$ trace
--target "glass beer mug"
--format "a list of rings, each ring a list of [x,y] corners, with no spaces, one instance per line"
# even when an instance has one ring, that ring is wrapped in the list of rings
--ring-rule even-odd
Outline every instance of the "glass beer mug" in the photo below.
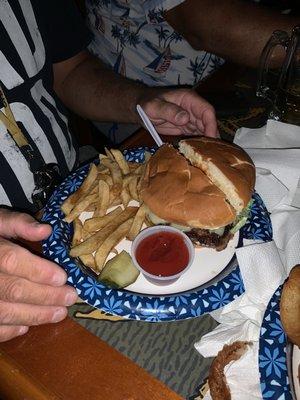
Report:
[[[291,37],[285,31],[275,31],[267,43],[262,53],[260,63],[257,91],[257,96],[262,97],[270,101],[272,105],[269,118],[292,124],[300,125],[300,26],[297,26],[293,29]],[[285,56],[275,88],[271,88],[267,81],[269,76],[270,62],[273,52],[276,46],[283,46],[285,52]]]

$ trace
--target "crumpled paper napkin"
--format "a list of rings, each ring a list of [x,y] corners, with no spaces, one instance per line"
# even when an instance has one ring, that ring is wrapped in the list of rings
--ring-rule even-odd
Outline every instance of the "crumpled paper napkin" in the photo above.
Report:
[[[300,127],[272,120],[268,120],[264,127],[257,129],[242,128],[237,131],[234,140],[235,143],[245,149],[253,160],[256,167],[256,189],[264,201],[269,211],[272,212],[275,207],[281,203],[293,206],[300,208]]]
[[[293,266],[300,262],[300,192],[299,188],[300,172],[300,127],[269,120],[265,126],[259,129],[252,129],[242,128],[237,131],[234,141],[248,152],[256,167],[256,190],[262,198],[271,216],[273,231],[273,241],[266,243],[247,241],[242,248],[236,250],[237,258],[245,287],[245,293],[231,303],[211,314],[220,324],[216,329],[201,338],[199,342],[195,343],[195,348],[205,357],[213,357],[223,348],[224,344],[230,344],[237,340],[250,341],[254,344],[238,361],[230,363],[225,369],[226,378],[231,391],[232,400],[262,400],[261,396],[258,365],[258,343],[260,332],[260,328],[267,304],[278,286],[283,283]],[[204,399],[208,400],[212,397],[208,392]]]

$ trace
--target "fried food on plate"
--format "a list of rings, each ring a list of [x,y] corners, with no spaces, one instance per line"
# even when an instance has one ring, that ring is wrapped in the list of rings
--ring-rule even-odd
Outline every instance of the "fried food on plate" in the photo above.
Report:
[[[70,251],[70,255],[73,257],[77,257],[83,255],[92,253],[98,249],[109,235],[115,231],[118,227],[128,220],[134,216],[138,209],[138,207],[128,207],[117,216],[108,224],[91,236],[86,240],[73,247]]]
[[[230,390],[227,384],[226,377],[224,373],[224,369],[226,365],[233,361],[237,360],[247,351],[248,347],[252,343],[241,341],[237,341],[229,345],[224,345],[223,349],[220,351],[213,361],[210,368],[209,373],[208,384],[209,382],[210,393],[213,400],[230,400],[231,398]]]
[[[118,206],[118,207],[109,212],[104,216],[94,217],[94,216],[90,218],[85,220],[84,225],[84,229],[89,232],[94,233],[102,228],[106,225],[113,221],[118,215],[122,213],[122,211],[123,211],[121,206]]]
[[[96,168],[95,164],[91,164],[88,174],[84,181],[78,190],[68,197],[64,202],[61,207],[63,212],[67,215],[70,213],[76,203],[78,202],[79,198],[89,192],[97,177],[98,173],[97,166]]]
[[[112,230],[108,235],[103,242],[98,248],[95,255],[96,267],[96,272],[101,272],[104,267],[107,258],[109,254],[115,246],[117,246],[120,241],[125,237],[129,231],[133,221],[133,217],[120,224]]]
[[[114,149],[105,149],[105,154],[99,154],[100,165],[91,164],[88,174],[77,191],[68,197],[63,203],[61,207],[65,215],[65,221],[69,223],[73,222],[74,232],[70,252],[71,257],[79,257],[82,263],[98,274],[105,266],[110,255],[119,256],[116,247],[120,241],[125,240],[128,234],[132,241],[142,228],[145,214],[145,206],[140,207],[139,188],[142,175],[145,169],[145,165],[126,161],[121,151]],[[115,269],[115,265],[119,266],[120,262],[125,257],[118,257],[115,261],[111,261],[109,265],[114,266],[114,271],[120,271],[119,267]],[[122,282],[128,282],[128,277],[124,279],[120,277],[118,285]],[[145,155],[145,160],[150,159],[150,152]],[[130,275],[135,277],[139,272]]]

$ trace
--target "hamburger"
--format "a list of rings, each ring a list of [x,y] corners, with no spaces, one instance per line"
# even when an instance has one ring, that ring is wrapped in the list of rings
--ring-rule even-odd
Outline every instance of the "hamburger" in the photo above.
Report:
[[[218,139],[203,137],[181,140],[179,143],[178,150],[168,143],[161,146],[148,162],[144,175],[141,181],[140,192],[141,199],[148,208],[147,219],[152,224],[168,224],[183,230],[191,239],[196,246],[206,246],[220,250],[224,249],[235,232],[245,224],[251,207],[251,199],[255,182],[255,168],[251,159],[245,151],[238,146]]]

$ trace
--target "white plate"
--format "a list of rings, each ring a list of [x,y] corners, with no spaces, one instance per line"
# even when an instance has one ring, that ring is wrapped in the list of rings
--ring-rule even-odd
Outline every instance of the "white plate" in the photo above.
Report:
[[[189,291],[199,287],[210,281],[222,272],[234,256],[239,239],[239,232],[237,232],[227,245],[226,249],[219,251],[209,248],[197,248],[195,251],[195,257],[192,265],[178,280],[171,284],[160,286],[150,282],[141,273],[136,281],[132,284],[126,287],[126,290],[141,294],[150,295],[167,295]],[[126,239],[124,239],[115,247],[119,254],[123,249],[131,255],[131,248],[132,242]],[[92,213],[83,212],[80,217],[81,221],[83,222],[88,218],[92,217]],[[128,205],[137,206],[138,202],[133,201]],[[110,253],[108,259],[114,257],[115,253]],[[144,225],[143,229],[147,227]],[[113,208],[109,210],[110,212]]]
[[[164,294],[166,295],[171,294],[180,293],[194,289],[208,282],[220,274],[234,256],[236,247],[238,243],[239,234],[237,233],[229,243],[226,249],[219,252],[213,249],[206,248],[196,249],[195,252],[195,257],[192,265],[178,280],[171,284],[163,286],[156,285],[150,282],[141,273],[136,281],[125,289],[138,293],[159,295]],[[126,240],[117,247],[117,251],[123,249],[130,252],[131,242]]]
[[[272,240],[272,229],[269,215],[259,195],[254,192],[250,219],[240,232],[230,243],[227,249],[220,252],[207,249],[199,250],[199,266],[195,261],[195,275],[185,277],[174,284],[180,286],[159,287],[144,281],[143,276],[138,279],[134,285],[125,289],[114,289],[108,287],[85,271],[69,253],[73,232],[73,226],[64,221],[64,215],[60,208],[63,201],[79,187],[87,174],[89,166],[86,165],[73,173],[59,186],[47,204],[42,220],[52,225],[52,235],[43,242],[43,250],[45,257],[55,262],[65,269],[68,275],[68,283],[75,287],[80,297],[89,304],[108,313],[121,316],[130,319],[154,322],[180,320],[196,317],[220,308],[229,303],[244,292],[244,287],[234,252],[235,245],[243,246],[243,240],[258,240],[267,241]],[[139,148],[127,151],[125,156],[128,161],[135,162],[143,162],[146,148]],[[122,245],[128,249],[132,246],[124,241]]]

